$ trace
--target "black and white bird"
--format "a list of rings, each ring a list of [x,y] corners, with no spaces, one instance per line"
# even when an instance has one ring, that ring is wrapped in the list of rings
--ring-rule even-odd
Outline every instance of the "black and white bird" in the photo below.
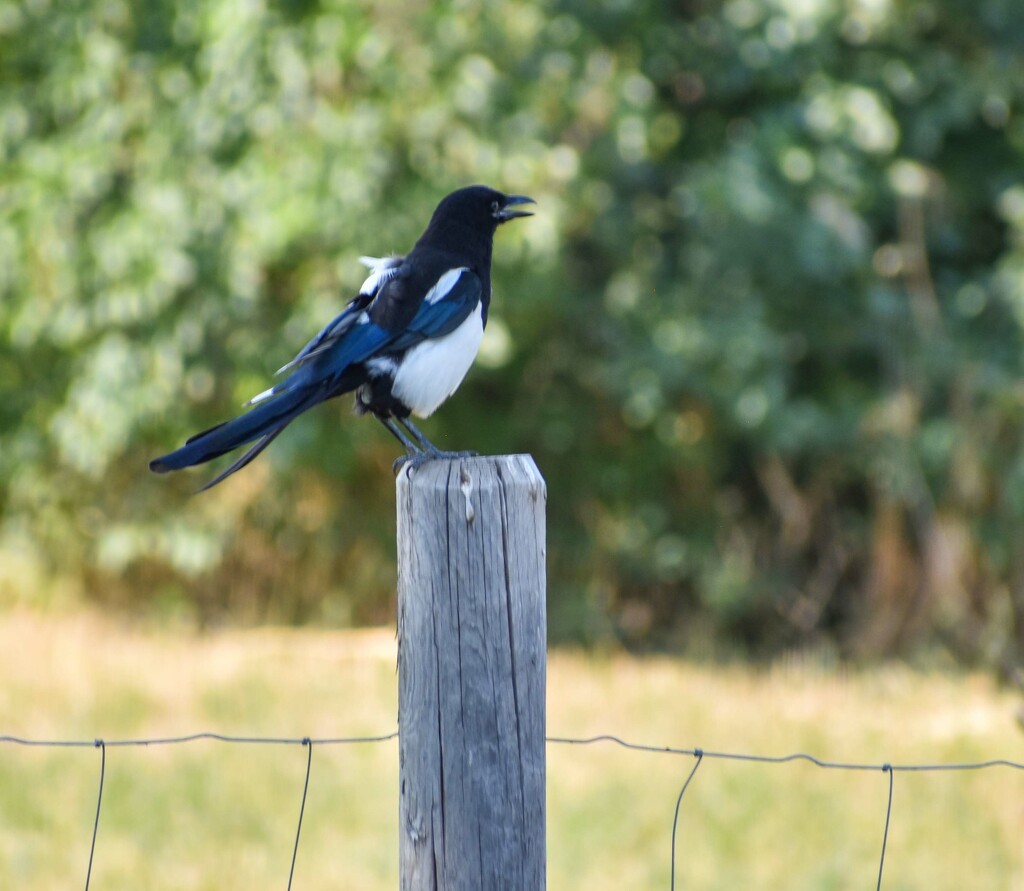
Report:
[[[531,213],[517,208],[535,202],[526,196],[506,194],[484,186],[472,186],[452,192],[440,202],[422,236],[406,256],[361,259],[371,272],[350,304],[277,373],[291,372],[284,380],[250,399],[247,413],[193,436],[180,448],[149,463],[152,471],[162,473],[204,463],[250,443],[252,447],[202,489],[210,488],[252,461],[300,414],[333,397],[354,391],[356,413],[376,416],[406,449],[406,461],[466,455],[438,450],[412,423],[409,415],[426,418],[456,391],[475,359],[484,332],[491,295],[492,238],[500,224]]]

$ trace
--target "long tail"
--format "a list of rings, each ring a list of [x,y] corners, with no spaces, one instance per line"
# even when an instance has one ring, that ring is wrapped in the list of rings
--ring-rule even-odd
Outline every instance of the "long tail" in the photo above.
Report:
[[[257,405],[245,414],[192,436],[181,448],[150,462],[150,469],[157,473],[165,473],[204,463],[249,443],[257,442],[227,469],[198,491],[203,491],[217,484],[252,461],[300,414],[324,400],[328,395],[322,387],[297,387],[282,392],[270,399]]]

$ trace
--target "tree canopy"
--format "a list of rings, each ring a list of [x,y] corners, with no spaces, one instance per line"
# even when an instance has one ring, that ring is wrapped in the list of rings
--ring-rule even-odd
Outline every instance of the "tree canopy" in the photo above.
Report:
[[[6,0],[0,17],[0,603],[67,590],[114,605],[189,613],[203,620],[361,622],[388,619],[394,606],[392,441],[379,426],[353,418],[339,401],[298,420],[256,464],[214,491],[190,498],[204,477],[151,478],[146,461],[198,429],[229,417],[343,305],[362,279],[358,255],[406,251],[445,191],[476,181],[538,198],[538,216],[498,234],[494,305],[478,367],[425,431],[443,447],[533,452],[548,481],[552,636],[690,648],[739,647],[751,653],[825,641],[851,654],[880,655],[936,644],[963,660],[1007,661],[1024,652],[1024,471],[1021,325],[1024,321],[1024,24],[1014,0],[729,0],[392,4],[376,0],[162,2]]]

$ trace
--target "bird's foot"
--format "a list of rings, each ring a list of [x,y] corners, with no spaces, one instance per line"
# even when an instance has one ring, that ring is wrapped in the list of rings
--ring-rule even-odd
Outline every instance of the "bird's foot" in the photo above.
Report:
[[[448,460],[462,458],[479,457],[479,452],[472,450],[448,451],[442,451],[438,451],[430,457],[441,459],[446,459]]]
[[[478,452],[470,450],[458,451],[449,451],[435,450],[433,451],[421,451],[401,456],[393,462],[393,471],[396,476],[405,468],[414,469],[429,461],[436,460],[448,460],[480,456]]]

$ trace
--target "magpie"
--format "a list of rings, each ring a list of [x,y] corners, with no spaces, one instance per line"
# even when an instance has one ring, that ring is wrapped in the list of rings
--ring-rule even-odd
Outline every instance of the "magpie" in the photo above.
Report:
[[[407,255],[359,259],[371,271],[354,299],[289,362],[277,372],[288,377],[248,400],[248,412],[193,436],[182,447],[149,463],[151,471],[163,473],[201,464],[246,445],[252,445],[243,455],[199,491],[213,487],[251,462],[300,414],[331,398],[354,391],[356,413],[374,415],[406,449],[406,456],[396,461],[396,471],[406,460],[415,463],[434,458],[459,457],[473,453],[441,451],[410,421],[410,415],[427,418],[456,391],[476,357],[486,323],[491,294],[490,270],[493,238],[498,226],[512,219],[533,215],[518,208],[536,202],[526,196],[506,194],[478,184],[452,192],[439,203],[425,231]]]

